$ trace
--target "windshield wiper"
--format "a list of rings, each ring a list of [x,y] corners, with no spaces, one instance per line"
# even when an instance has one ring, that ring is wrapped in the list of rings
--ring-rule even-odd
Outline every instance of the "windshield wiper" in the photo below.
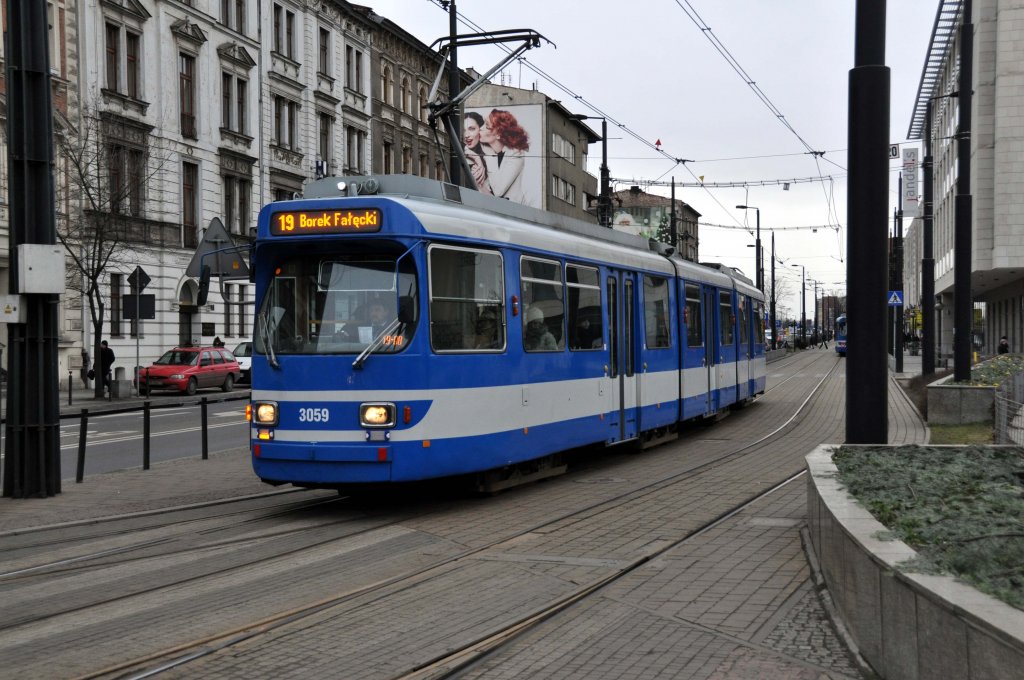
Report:
[[[267,360],[271,367],[279,370],[280,367],[273,349],[266,310],[260,313],[259,319],[260,335],[263,340],[266,352]]]
[[[389,335],[397,331],[404,323],[397,317],[387,325],[359,355],[354,361],[352,365],[353,369],[361,369],[370,354],[383,343],[383,339]]]

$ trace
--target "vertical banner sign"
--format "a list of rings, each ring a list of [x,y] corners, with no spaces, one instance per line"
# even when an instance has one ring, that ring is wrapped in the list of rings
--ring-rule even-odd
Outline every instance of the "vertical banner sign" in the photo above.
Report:
[[[920,217],[920,206],[918,149],[915,147],[909,148],[902,149],[903,157],[903,213],[905,217]]]

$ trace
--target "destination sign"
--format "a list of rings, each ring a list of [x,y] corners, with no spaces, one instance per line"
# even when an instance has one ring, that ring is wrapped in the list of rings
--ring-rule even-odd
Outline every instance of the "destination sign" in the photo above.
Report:
[[[329,233],[356,233],[380,231],[383,219],[380,210],[371,208],[363,209],[304,211],[288,211],[275,213],[271,218],[270,233],[277,236],[306,235]]]

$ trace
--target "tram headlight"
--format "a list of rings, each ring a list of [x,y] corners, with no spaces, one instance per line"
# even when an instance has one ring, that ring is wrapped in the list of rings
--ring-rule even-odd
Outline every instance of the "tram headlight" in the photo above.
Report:
[[[396,423],[396,406],[392,403],[365,403],[360,405],[359,412],[360,426],[370,428],[383,428],[394,427]]]
[[[278,406],[276,402],[255,402],[253,405],[254,421],[255,425],[270,426],[276,426],[278,423]]]

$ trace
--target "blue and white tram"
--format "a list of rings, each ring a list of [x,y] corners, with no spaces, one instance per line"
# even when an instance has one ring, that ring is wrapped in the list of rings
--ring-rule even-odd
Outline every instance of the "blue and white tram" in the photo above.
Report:
[[[647,440],[674,432],[680,421],[712,416],[765,390],[763,295],[731,271],[700,266],[657,252],[643,239],[411,175],[319,180],[309,185],[303,199],[272,203],[261,210],[252,260],[256,274],[257,309],[252,370],[251,462],[263,481],[317,487],[414,480],[533,467],[557,452],[586,444]]]

